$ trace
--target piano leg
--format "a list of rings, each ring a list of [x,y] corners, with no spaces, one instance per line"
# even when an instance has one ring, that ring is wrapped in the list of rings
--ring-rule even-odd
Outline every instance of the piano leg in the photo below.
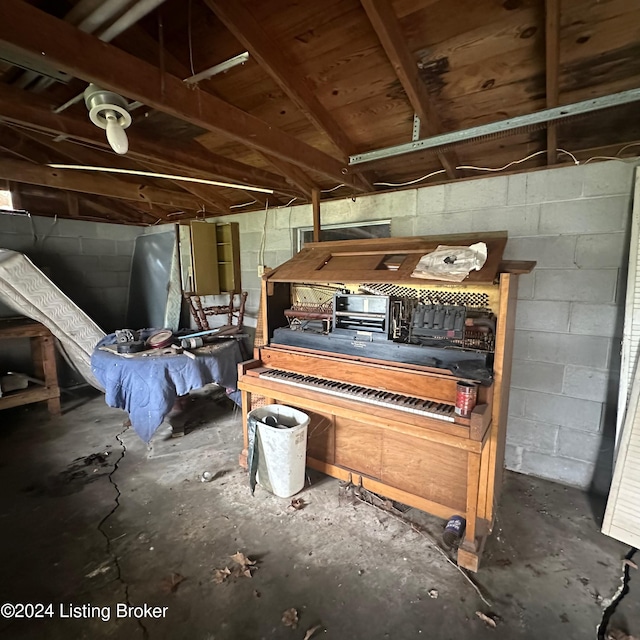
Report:
[[[480,557],[482,550],[484,540],[481,541],[477,540],[478,504],[478,499],[480,479],[480,462],[481,458],[480,454],[468,452],[467,476],[466,524],[465,535],[463,541],[459,548],[457,559],[458,565],[469,570],[476,572],[478,571]]]

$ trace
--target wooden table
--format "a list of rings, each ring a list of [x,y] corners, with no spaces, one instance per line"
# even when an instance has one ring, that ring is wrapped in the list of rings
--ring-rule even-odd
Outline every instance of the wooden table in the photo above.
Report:
[[[0,397],[0,409],[9,408],[36,402],[47,401],[48,410],[53,415],[59,415],[61,411],[60,402],[60,391],[58,383],[54,339],[50,331],[43,325],[33,320],[25,318],[0,319],[0,340],[13,340],[28,337],[31,341],[31,348],[34,370],[34,376],[44,381],[44,385],[13,392],[5,396]]]

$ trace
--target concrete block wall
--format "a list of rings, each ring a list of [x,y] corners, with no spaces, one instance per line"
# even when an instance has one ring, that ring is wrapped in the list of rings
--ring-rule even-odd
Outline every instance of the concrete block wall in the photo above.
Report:
[[[0,213],[0,248],[15,250],[25,254],[67,295],[107,332],[121,327],[125,318],[132,256],[135,238],[145,230],[141,227],[53,218]],[[15,315],[14,311],[0,306],[0,315]]]
[[[507,432],[506,465],[513,470],[580,487],[606,491],[611,475],[620,348],[634,170],[635,164],[613,161],[509,175],[501,175],[355,198],[337,199],[321,203],[322,224],[391,219],[392,236],[427,235],[505,230],[510,233],[504,258],[538,261],[534,272],[520,278],[509,422]],[[295,228],[312,225],[311,207],[304,205],[267,211],[264,265],[276,266],[294,254]],[[243,287],[249,291],[249,325],[257,311],[260,290],[257,272],[265,211],[215,219],[240,222]]]

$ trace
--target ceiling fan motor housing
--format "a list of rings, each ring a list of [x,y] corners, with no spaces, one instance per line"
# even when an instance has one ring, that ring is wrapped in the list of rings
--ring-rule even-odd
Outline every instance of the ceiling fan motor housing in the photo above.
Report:
[[[107,113],[112,112],[118,120],[118,125],[124,129],[128,128],[132,122],[132,118],[127,109],[127,102],[123,97],[115,93],[101,88],[94,84],[90,84],[85,90],[84,97],[91,121],[97,126],[103,129],[107,129]]]

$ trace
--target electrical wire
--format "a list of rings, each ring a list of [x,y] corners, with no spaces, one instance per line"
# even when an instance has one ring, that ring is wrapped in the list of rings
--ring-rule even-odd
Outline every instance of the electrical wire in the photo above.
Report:
[[[230,207],[231,209],[235,208],[239,208],[252,205],[253,204],[257,203],[257,200],[254,199],[254,200],[250,202],[232,205],[230,205]]]
[[[267,200],[265,207],[265,213],[263,231],[259,250],[258,263],[259,265],[264,266],[264,252],[266,241],[267,226],[268,214],[268,209],[269,205]]]
[[[542,154],[546,154],[547,150],[538,151],[518,160],[512,161],[501,167],[496,168],[472,166],[473,165],[461,165],[454,168],[459,170],[471,170],[493,172],[500,172],[514,165],[522,163],[532,158]],[[413,180],[401,183],[393,183],[377,182],[373,184],[376,186],[400,187],[415,184],[435,175],[446,173],[445,169],[440,169]],[[557,148],[556,150],[571,157],[576,165],[580,164],[574,154],[563,149]]]
[[[326,189],[322,189],[321,192],[322,193],[328,193],[336,190],[342,187],[344,187],[349,186],[343,183],[342,183],[340,184],[339,184],[334,187]]]
[[[188,38],[189,58],[191,74],[192,76],[196,75],[194,68],[193,58],[192,37],[192,0],[189,0],[188,5],[188,13],[187,17],[188,23]]]
[[[438,174],[444,173],[447,171],[444,169],[438,170],[416,179],[402,183],[390,183],[378,182],[374,183],[374,186],[386,186],[395,187],[411,185],[421,181]]]
[[[624,151],[628,148],[636,146],[640,146],[640,142],[633,142],[635,143],[631,143],[624,146],[618,151],[616,155],[618,156]]]

